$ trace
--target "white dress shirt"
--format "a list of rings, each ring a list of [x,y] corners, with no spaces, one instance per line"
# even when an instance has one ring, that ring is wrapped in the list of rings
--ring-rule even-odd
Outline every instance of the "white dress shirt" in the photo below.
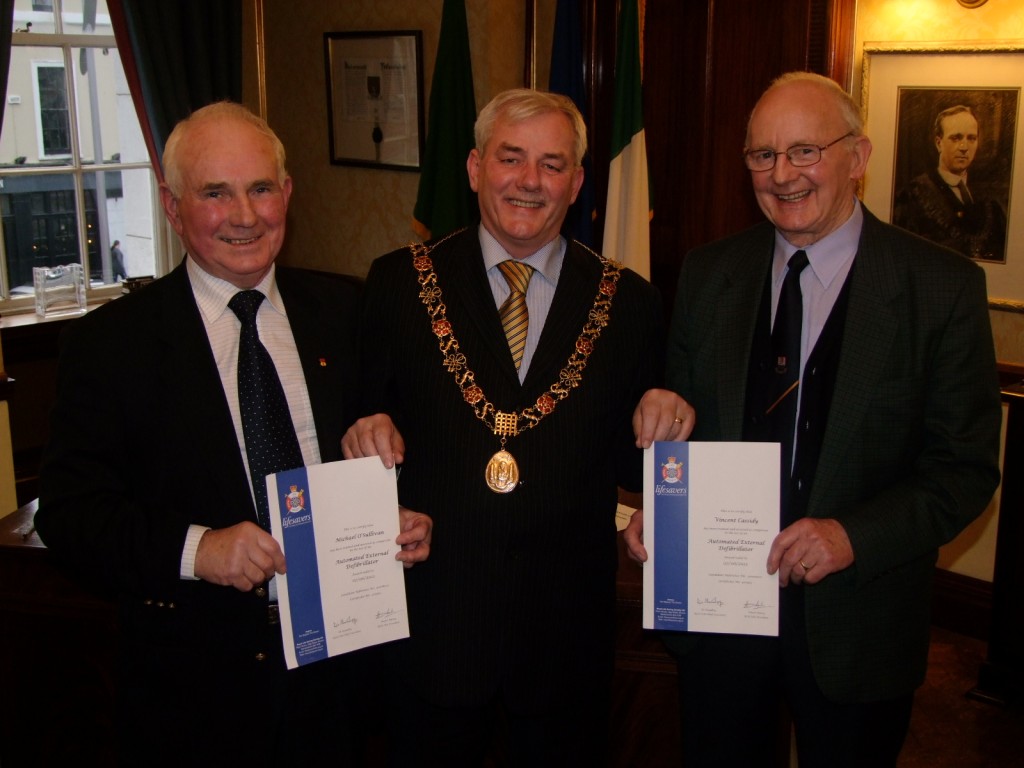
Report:
[[[274,266],[255,288],[267,296],[258,309],[257,327],[261,341],[273,360],[283,387],[305,465],[320,463],[320,455],[311,405],[301,364],[284,305],[276,284]],[[238,398],[237,373],[239,338],[241,323],[233,311],[228,308],[228,302],[240,289],[228,282],[208,274],[190,258],[185,263],[195,299],[201,314],[229,408],[251,491],[252,487]],[[181,560],[181,578],[194,579],[194,562],[199,540],[208,527],[192,524],[188,532]]]

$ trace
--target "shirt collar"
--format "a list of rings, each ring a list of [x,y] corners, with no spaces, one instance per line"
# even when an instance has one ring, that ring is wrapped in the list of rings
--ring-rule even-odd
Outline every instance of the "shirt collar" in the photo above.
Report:
[[[776,229],[773,268],[773,281],[777,282],[781,280],[785,272],[785,266],[796,251],[803,250],[807,253],[810,268],[821,284],[827,288],[840,272],[844,264],[855,256],[857,252],[864,219],[863,211],[859,201],[855,201],[852,214],[844,224],[820,240],[801,249],[791,244]]]
[[[952,187],[957,187],[961,181],[966,184],[967,175],[966,170],[962,175],[952,173],[940,166],[937,169],[938,174],[943,181],[948,185]]]
[[[547,281],[553,284],[557,284],[559,274],[566,247],[566,240],[560,235],[521,261],[528,264],[545,277]],[[479,238],[483,254],[485,270],[489,271],[503,261],[512,258],[485,227],[481,224],[479,228]]]
[[[186,268],[196,301],[205,321],[209,325],[218,321],[225,311],[229,311],[227,306],[230,299],[241,290],[226,280],[213,276],[204,270],[191,258],[186,258]],[[276,265],[272,264],[269,271],[255,288],[266,296],[266,302],[282,315],[285,315],[284,305],[277,287],[275,276]]]

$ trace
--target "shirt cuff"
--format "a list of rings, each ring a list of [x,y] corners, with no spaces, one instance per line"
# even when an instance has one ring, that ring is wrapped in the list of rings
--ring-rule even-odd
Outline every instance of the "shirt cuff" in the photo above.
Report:
[[[200,540],[205,532],[211,529],[209,527],[193,524],[189,526],[183,549],[180,566],[180,578],[186,580],[199,580],[195,573],[195,560]]]

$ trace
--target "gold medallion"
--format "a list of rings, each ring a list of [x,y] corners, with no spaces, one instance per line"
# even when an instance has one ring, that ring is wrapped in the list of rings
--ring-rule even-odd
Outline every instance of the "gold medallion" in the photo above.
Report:
[[[508,493],[515,489],[519,481],[519,469],[514,457],[503,448],[493,455],[486,466],[485,480],[489,488],[496,493]]]

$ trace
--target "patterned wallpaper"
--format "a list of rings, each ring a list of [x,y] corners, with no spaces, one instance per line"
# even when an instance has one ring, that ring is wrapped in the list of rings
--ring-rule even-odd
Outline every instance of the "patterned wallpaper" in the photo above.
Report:
[[[428,102],[441,18],[442,0],[346,0],[342,2],[276,2],[264,1],[265,49],[268,118],[288,150],[288,165],[295,187],[289,211],[288,236],[281,263],[365,276],[373,259],[416,238],[410,223],[417,192],[419,173],[330,165],[329,158],[323,36],[325,32],[422,29],[424,68],[424,110]],[[466,0],[477,108],[499,91],[522,83],[525,15],[524,4],[516,0]],[[463,167],[451,169],[453,173],[466,173]]]

